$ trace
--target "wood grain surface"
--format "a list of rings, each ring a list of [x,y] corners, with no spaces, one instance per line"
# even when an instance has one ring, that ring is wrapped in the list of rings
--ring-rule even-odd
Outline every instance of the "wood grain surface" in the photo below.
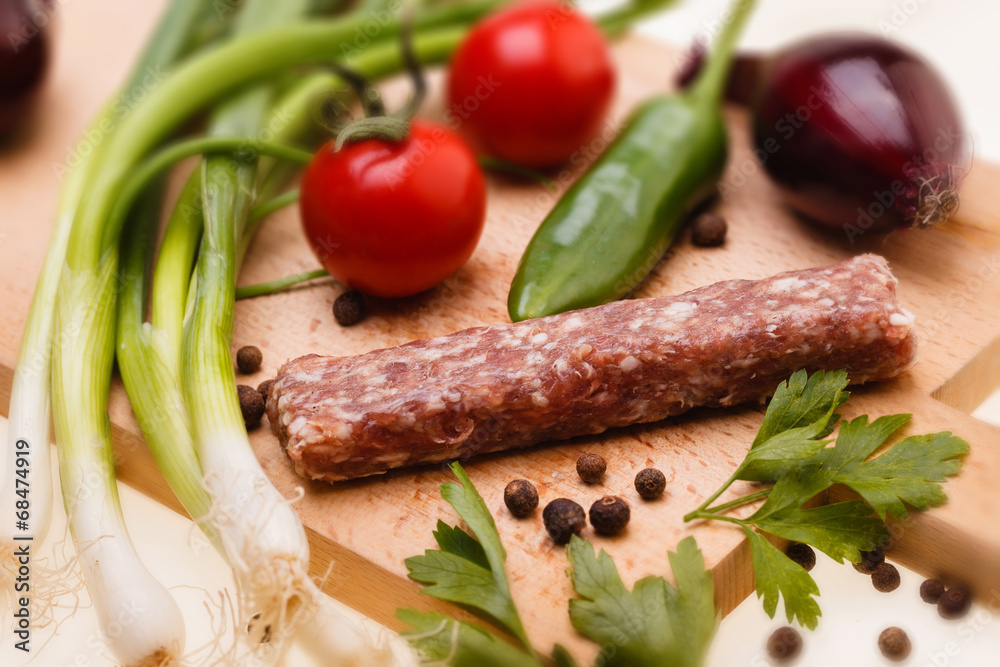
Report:
[[[966,415],[1000,383],[1000,219],[991,196],[1000,168],[975,162],[965,182],[959,219],[935,231],[863,236],[851,244],[842,230],[821,231],[790,214],[761,173],[747,144],[745,115],[731,110],[732,154],[718,211],[730,221],[730,236],[721,249],[695,248],[684,235],[636,296],[668,295],[727,278],[761,278],[777,272],[831,263],[863,251],[886,255],[900,281],[900,301],[917,315],[921,362],[901,379],[856,390],[844,414],[913,412],[912,433],[949,429],[970,441],[972,450],[962,475],[947,484],[950,504],[894,525],[892,557],[918,571],[968,580],[983,597],[1000,590],[1000,495],[993,489],[1000,474],[1000,431]],[[666,551],[688,534],[695,535],[716,578],[718,605],[727,613],[754,589],[749,554],[740,532],[727,525],[684,525],[680,518],[723,482],[743,457],[761,420],[761,409],[700,410],[655,424],[469,461],[466,468],[494,514],[508,551],[513,590],[534,643],[545,651],[557,640],[584,658],[597,650],[569,627],[566,600],[571,594],[564,553],[547,539],[539,515],[515,521],[502,505],[502,489],[515,476],[536,483],[543,502],[567,496],[586,506],[604,494],[620,494],[633,505],[629,530],[617,538],[601,538],[588,529],[583,535],[613,555],[628,584],[647,574],[667,574]],[[0,152],[0,276],[4,289],[0,336],[0,405],[6,415],[11,378],[26,313],[48,239],[63,165],[88,118],[114,89],[147,34],[160,3],[116,1],[66,4],[60,20],[57,61],[32,133]],[[438,288],[413,299],[371,302],[369,318],[348,330],[336,325],[330,307],[342,289],[331,282],[237,304],[234,348],[254,343],[265,353],[261,372],[238,380],[254,385],[272,375],[283,361],[305,353],[348,355],[481,324],[507,321],[505,295],[522,248],[559,194],[541,186],[490,176],[488,223],[480,246],[468,264]],[[250,436],[259,459],[278,488],[290,499],[301,486],[305,494],[295,505],[309,531],[315,572],[329,593],[392,627],[397,606],[458,610],[419,594],[419,587],[406,579],[403,559],[433,546],[431,531],[438,519],[457,520],[437,491],[451,476],[441,466],[410,470],[338,485],[304,482],[296,476],[266,424]],[[239,283],[250,284],[313,268],[318,264],[302,238],[294,208],[266,222],[252,247]],[[608,137],[638,99],[667,88],[677,55],[661,45],[630,37],[613,48],[621,79]],[[121,387],[116,380],[110,407],[119,473],[123,480],[180,511],[147,451]],[[636,472],[649,465],[662,469],[669,480],[665,497],[652,503],[640,500],[631,483]],[[606,456],[610,469],[602,485],[586,486],[575,476],[574,459],[587,450]],[[604,141],[580,148],[584,155],[598,154]],[[574,174],[553,174],[564,185]],[[737,483],[730,494],[742,493],[748,487]]]

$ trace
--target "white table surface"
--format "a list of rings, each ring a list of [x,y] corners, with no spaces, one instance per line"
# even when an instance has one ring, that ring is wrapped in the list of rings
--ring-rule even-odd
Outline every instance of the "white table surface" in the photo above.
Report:
[[[752,48],[771,48],[819,31],[851,29],[882,32],[919,50],[943,72],[961,103],[978,156],[1000,161],[1000,88],[995,84],[1000,65],[1000,49],[994,32],[1000,23],[1000,3],[989,0],[762,0],[743,41]],[[876,593],[867,578],[821,555],[813,574],[821,590],[824,615],[816,632],[804,632],[805,652],[797,664],[819,667],[852,664],[860,666],[890,664],[879,656],[875,641],[880,631],[893,624],[906,629],[915,646],[905,665],[920,666],[975,667],[1000,664],[1000,622],[984,608],[977,606],[965,620],[948,622],[939,619],[933,607],[922,603],[916,591],[922,578],[904,569],[902,587],[890,594]],[[233,583],[227,567],[211,549],[204,548],[190,522],[126,486],[121,484],[122,504],[136,546],[151,572],[172,590],[186,614],[189,651],[210,641],[212,632],[205,604],[217,605],[221,589]],[[763,649],[767,636],[783,622],[769,619],[753,595],[723,621],[709,657],[710,667],[760,667],[770,664]],[[33,665],[97,666],[111,664],[91,608],[81,607],[53,633],[39,630],[33,637]],[[691,0],[640,27],[641,32],[677,44],[686,44],[694,34],[709,29],[710,23],[728,4],[727,0]],[[0,653],[0,665],[26,665],[23,654],[13,650],[11,637],[4,633]],[[981,418],[1000,424],[1000,395],[993,396],[976,414]],[[65,533],[65,519],[59,506],[52,531],[56,537]],[[304,655],[292,653],[287,664],[310,665]],[[6,420],[0,420],[0,431],[6,431]]]

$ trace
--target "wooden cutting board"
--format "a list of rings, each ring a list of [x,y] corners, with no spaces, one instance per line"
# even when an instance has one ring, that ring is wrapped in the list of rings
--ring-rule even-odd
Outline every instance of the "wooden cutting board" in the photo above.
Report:
[[[1000,588],[1000,495],[994,491],[1000,472],[1000,431],[967,415],[1000,382],[1000,222],[991,194],[1000,168],[977,161],[966,179],[959,219],[939,230],[862,237],[851,244],[843,233],[820,231],[791,215],[759,170],[746,142],[746,117],[734,110],[732,159],[725,180],[729,196],[717,208],[730,221],[730,237],[722,249],[695,248],[684,235],[637,296],[672,294],[727,278],[761,278],[780,271],[833,263],[862,251],[886,255],[900,281],[900,300],[917,315],[921,361],[897,381],[857,390],[844,415],[913,412],[912,433],[951,429],[973,445],[963,473],[948,484],[950,504],[894,526],[892,557],[917,571],[969,581],[983,597]],[[667,574],[666,553],[685,535],[694,534],[716,578],[718,605],[727,613],[754,589],[749,554],[740,532],[727,525],[684,525],[680,519],[725,480],[743,457],[761,419],[760,409],[701,410],[664,422],[467,462],[467,469],[494,514],[508,552],[514,593],[535,644],[545,651],[557,640],[581,656],[593,655],[596,647],[574,633],[568,622],[566,599],[571,596],[564,553],[547,539],[539,515],[515,521],[502,505],[502,489],[509,480],[520,476],[536,483],[543,503],[564,495],[586,506],[604,494],[620,494],[632,504],[633,518],[626,534],[612,539],[583,535],[613,555],[628,584],[647,574]],[[61,170],[87,120],[113,90],[149,30],[159,4],[116,1],[64,5],[55,66],[33,134],[0,152],[0,272],[5,294],[0,329],[0,405],[6,415],[13,368],[30,299],[49,235]],[[310,352],[345,356],[486,323],[505,322],[505,294],[522,248],[558,196],[542,187],[490,176],[488,224],[478,251],[459,273],[431,292],[408,300],[372,302],[367,321],[345,330],[337,326],[330,308],[341,288],[331,283],[237,304],[234,347],[253,343],[264,351],[263,371],[239,381],[254,385],[270,376],[287,359]],[[314,571],[330,594],[395,628],[394,609],[405,606],[462,611],[424,596],[405,576],[404,559],[434,545],[430,534],[437,519],[457,520],[437,490],[451,475],[442,467],[408,470],[334,486],[297,479],[266,424],[250,438],[261,462],[276,485],[290,499],[301,486],[305,494],[295,505],[310,533]],[[300,233],[294,208],[267,221],[254,244],[239,282],[247,284],[288,275],[317,266]],[[630,37],[613,48],[622,78],[608,135],[637,100],[666,88],[678,57],[664,46]],[[119,382],[115,384],[110,408],[121,479],[180,511],[147,451]],[[631,485],[635,472],[649,465],[664,470],[669,484],[663,500],[641,502]],[[575,475],[574,461],[584,451],[599,452],[610,461],[604,484],[586,487]],[[604,147],[601,139],[582,150],[590,156]],[[574,174],[556,174],[563,188]]]

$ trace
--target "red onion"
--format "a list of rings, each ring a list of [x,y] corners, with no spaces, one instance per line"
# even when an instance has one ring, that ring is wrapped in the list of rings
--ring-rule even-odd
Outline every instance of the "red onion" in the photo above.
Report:
[[[49,3],[38,0],[0,0],[0,136],[8,135],[19,128],[26,120],[32,109],[49,61],[48,25],[52,18],[52,8]]]
[[[947,87],[935,70],[919,56],[875,35],[847,34],[815,37],[785,49],[769,58],[744,57],[738,63],[728,92],[731,100],[748,104],[753,114],[753,138],[757,157],[793,207],[820,223],[844,229],[850,241],[867,231],[886,232],[899,227],[929,228],[946,220],[958,209],[958,187],[969,160],[968,144],[959,112]],[[681,83],[698,64],[697,49],[692,62],[681,75]]]

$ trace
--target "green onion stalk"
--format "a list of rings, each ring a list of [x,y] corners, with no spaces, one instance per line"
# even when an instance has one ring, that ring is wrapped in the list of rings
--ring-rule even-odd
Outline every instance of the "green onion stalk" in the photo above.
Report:
[[[60,192],[52,238],[46,254],[28,315],[11,392],[7,454],[0,497],[0,506],[5,516],[15,517],[16,512],[26,512],[27,528],[19,530],[13,520],[0,528],[0,577],[5,595],[16,588],[6,579],[15,575],[18,566],[13,557],[16,547],[33,544],[35,553],[49,531],[52,511],[52,485],[49,436],[50,406],[49,382],[52,367],[51,344],[56,325],[55,303],[72,227],[90,183],[100,164],[107,143],[106,139],[90,150],[75,168],[66,173]],[[141,58],[121,90],[126,94],[141,87],[149,70],[169,67],[182,56],[201,44],[190,36],[205,17],[203,4],[197,0],[176,0],[166,12]],[[58,597],[60,588],[73,588],[67,581],[44,581],[45,572],[36,564],[31,583],[33,614],[42,616],[41,606]],[[91,130],[111,128],[112,134],[130,112],[114,98],[90,124]],[[103,627],[110,619],[110,610],[95,598]],[[95,494],[102,490],[108,496],[117,494],[98,483],[86,487]],[[171,599],[166,605],[166,615],[171,616],[170,608],[177,609]],[[66,509],[72,516],[77,510],[71,502]],[[149,578],[144,571],[137,577]],[[112,510],[112,523],[117,521]]]
[[[125,387],[153,456],[188,513],[222,552],[218,534],[210,521],[201,521],[212,507],[204,483],[180,381],[181,339],[193,265],[203,224],[202,185],[199,173],[194,173],[187,181],[172,212],[157,261],[152,293],[151,322],[145,323],[150,274],[147,268],[151,265],[159,219],[158,210],[145,211],[140,200],[128,224],[132,229],[123,243],[122,288],[118,304],[117,358]],[[304,0],[277,5],[269,2],[246,5],[235,25],[236,34],[251,30],[254,24],[281,23],[306,13]],[[215,115],[219,118],[245,116],[244,123],[233,123],[233,130],[248,135],[255,131],[268,103],[268,89],[260,88],[237,97]],[[161,152],[159,169],[167,169],[186,153],[196,154],[225,144],[209,140],[191,150],[192,141]],[[240,150],[253,150],[242,142],[236,145]],[[140,189],[146,184],[139,178]]]
[[[126,117],[103,145],[100,163],[86,176],[87,197],[65,214],[72,220],[56,301],[52,353],[52,405],[71,526],[89,583],[140,574],[123,524],[114,481],[106,401],[113,358],[117,290],[121,280],[118,245],[129,204],[145,183],[130,185],[136,173],[151,181],[166,160],[143,163],[150,151],[199,111],[229,94],[301,64],[337,59],[343,53],[351,53],[347,64],[373,79],[401,68],[399,48],[388,41],[400,32],[396,17],[382,25],[383,40],[362,50],[351,48],[357,30],[366,26],[365,16],[277,27],[244,36],[183,62]],[[180,376],[188,423],[177,430],[191,435],[208,491],[209,506],[192,504],[195,513],[210,519],[242,586],[263,619],[274,619],[278,632],[319,594],[307,575],[308,551],[301,525],[287,503],[267,481],[250,448],[240,415],[229,351],[236,270],[252,196],[231,185],[251,179],[240,174],[246,165],[236,164],[236,179],[226,187],[212,189],[213,159],[199,167],[200,188],[203,218],[187,222],[204,226],[194,283],[185,294],[176,289],[162,297],[177,303],[159,311],[168,319],[171,333],[162,353],[175,362],[177,321],[181,321]],[[124,663],[175,657],[183,645],[183,626],[168,613],[152,624],[158,609],[177,609],[169,595],[146,595],[145,585],[128,593],[119,584],[106,601],[94,601],[102,617],[145,594],[134,646],[114,650]],[[467,24],[499,4],[496,0],[477,1],[427,11],[416,19],[415,51],[426,62],[443,59],[455,48]],[[140,401],[136,409],[171,411],[171,405],[155,407]],[[176,252],[178,264],[193,251],[185,245]],[[110,534],[87,544],[82,534]],[[129,315],[143,328],[135,303]],[[130,561],[113,550],[132,551]],[[259,624],[261,637],[267,633],[267,623]],[[223,141],[212,150],[225,150]],[[643,13],[653,7],[643,2]]]
[[[268,482],[247,445],[229,452],[217,443],[233,434],[219,435],[213,428],[220,423],[245,441],[241,418],[215,413],[228,407],[224,396],[235,387],[228,350],[232,327],[232,299],[212,276],[234,273],[219,263],[242,259],[243,251],[232,252],[248,223],[250,208],[259,188],[268,193],[267,175],[279,182],[284,169],[272,158],[257,159],[261,153],[305,163],[311,156],[240,140],[232,147],[242,158],[214,151],[194,172],[182,192],[166,232],[154,280],[151,323],[143,324],[148,271],[155,237],[154,218],[139,223],[124,241],[124,293],[120,302],[118,355],[127,390],[155,458],[180,499],[234,568],[241,606],[239,627],[250,627],[252,647],[266,648],[272,661],[280,656],[301,613],[316,617],[314,599],[321,596],[307,577],[308,547],[302,526],[285,501]],[[329,87],[331,75],[313,76],[295,85],[269,116],[265,116],[273,91],[264,85],[242,93],[217,108],[210,122],[209,135],[263,136],[279,126],[277,139],[284,141],[306,133],[313,119],[309,113],[315,94]],[[337,634],[323,658],[342,664],[394,664],[388,641],[371,641],[361,626],[335,608],[323,614]],[[125,201],[164,166],[199,146],[219,150],[229,140],[208,138],[172,147],[150,160],[127,185]],[[274,24],[306,8],[300,0],[299,5],[258,2],[246,5],[237,28]],[[208,363],[197,363],[190,375],[181,376],[182,340],[186,359],[188,347]],[[190,267],[203,231],[195,279],[192,283]],[[185,393],[199,406],[209,406],[206,411],[188,410]],[[212,474],[204,475],[199,459],[203,455]],[[212,442],[212,447],[198,451],[200,442]]]
[[[304,528],[287,501],[267,479],[248,442],[235,389],[235,378],[229,350],[233,328],[233,295],[238,249],[255,195],[254,188],[257,178],[257,158],[250,150],[250,160],[224,154],[207,155],[198,169],[201,181],[203,234],[198,254],[193,300],[182,335],[181,379],[196,446],[212,507],[210,520],[217,529],[236,578],[241,610],[240,625],[249,629],[251,646],[263,646],[279,657],[312,599],[308,574],[309,550]],[[248,90],[218,106],[209,124],[209,135],[254,136],[261,131],[271,94],[268,86]],[[243,10],[253,12],[254,3]]]
[[[322,596],[308,577],[308,549],[303,528],[285,500],[267,482],[247,442],[235,396],[229,348],[233,296],[226,285],[235,279],[234,257],[242,255],[240,240],[253,197],[254,173],[252,165],[221,155],[208,158],[182,192],[181,201],[189,203],[201,194],[203,206],[178,206],[170,222],[154,280],[151,323],[143,323],[147,253],[129,251],[122,269],[126,288],[120,305],[120,366],[137,415],[163,470],[186,508],[208,528],[207,532],[221,545],[236,573],[244,605],[243,616],[256,620],[250,627],[268,635],[270,647],[291,632],[291,622],[300,610],[311,609]],[[197,150],[245,149],[268,152],[260,142],[210,138],[174,146],[132,167],[115,188],[118,198],[109,205],[106,228],[119,229],[133,199],[169,164]],[[257,109],[268,98],[251,91],[230,103],[213,125],[216,132],[252,134],[260,123],[260,117],[252,118],[245,102],[254,98]],[[334,629],[338,639],[330,644],[343,656],[345,645],[367,650],[353,662],[371,665],[372,652],[365,641],[346,641],[343,614],[331,614],[331,604],[320,604],[323,614],[310,614],[310,621],[321,617],[323,626]],[[98,255],[91,255],[91,263],[103,268],[115,264],[115,246],[106,242]],[[190,267],[196,236],[203,232],[197,272],[191,288],[184,267]],[[183,372],[178,372],[178,325],[183,326]],[[129,246],[148,247],[151,233],[129,241]],[[73,250],[85,258],[87,244],[82,238]],[[89,293],[103,277],[80,282]],[[385,71],[398,68],[398,56],[392,55]],[[199,474],[204,472],[206,493],[198,485]],[[99,330],[82,318],[85,328]]]
[[[143,322],[152,251],[155,244],[155,218],[139,219],[129,224],[123,244],[123,293],[119,300],[119,365],[136,414],[153,454],[178,498],[228,561],[228,549],[240,552],[238,545],[221,542],[210,495],[206,492],[183,391],[180,369],[180,353],[184,314],[198,289],[191,287],[191,268],[202,231],[202,167],[196,169],[180,194],[166,230],[154,273],[149,322]],[[387,631],[369,636],[365,628],[355,621],[356,612],[344,613],[342,606],[316,591],[309,590],[319,604],[303,608],[304,626],[295,638],[302,644],[317,644],[308,638],[325,635],[319,655],[345,665],[376,665],[405,663],[409,646]],[[312,112],[319,102],[341,88],[332,74],[322,73],[303,78],[274,105],[265,128],[279,128],[272,140],[280,144],[316,133]],[[189,141],[167,149],[148,160],[126,189],[136,191],[132,183],[149,183],[169,163],[209,145],[216,148],[227,145],[251,153],[272,153],[299,163],[309,160],[310,154],[239,139],[218,138]],[[265,156],[259,160],[256,192],[269,195],[283,184],[282,165]],[[243,626],[258,631],[271,625],[252,602],[255,596],[241,594]],[[248,235],[259,219],[250,214],[237,256],[237,266],[241,263]],[[268,649],[274,651],[288,632],[279,633],[276,624],[268,630]],[[242,594],[253,584],[244,568],[234,568]],[[222,171],[221,176],[238,172]],[[291,526],[299,524],[293,516]]]
[[[124,267],[125,293],[120,303],[118,358],[134,408],[154,452],[174,490],[195,517],[203,517],[213,536],[220,535],[225,555],[234,568],[244,604],[242,616],[261,634],[266,627],[270,649],[290,633],[298,612],[303,612],[304,634],[325,644],[322,652],[328,659],[334,655],[344,664],[397,664],[406,644],[383,637],[367,638],[308,578],[308,551],[302,526],[288,504],[268,482],[250,448],[235,397],[235,380],[229,355],[235,276],[249,237],[253,177],[246,165],[225,156],[209,157],[185,187],[167,229],[154,279],[151,323],[143,324],[146,265],[152,234],[128,239]],[[305,162],[311,156],[249,140],[220,138],[189,141],[167,148],[140,165],[121,189],[125,193],[114,210],[121,213],[132,196],[158,175],[164,167],[198,150],[243,147]],[[398,44],[388,43],[368,48],[356,63],[368,76],[382,76],[399,70],[403,64]],[[419,38],[417,49],[426,61],[438,61],[452,52],[464,28],[434,30]],[[302,117],[318,93],[330,94],[339,88],[337,78],[322,73],[304,81],[289,97],[301,108],[293,117]],[[185,304],[194,294],[184,327],[183,372],[170,372]],[[177,465],[182,451],[200,461],[208,490],[207,498],[198,487],[199,474],[193,466]],[[203,231],[194,287],[186,293],[192,248]],[[161,415],[170,413],[179,417],[163,430]],[[295,105],[286,102],[273,116],[282,118]],[[211,191],[200,208],[191,198]],[[233,132],[240,128],[218,125],[220,131]]]

